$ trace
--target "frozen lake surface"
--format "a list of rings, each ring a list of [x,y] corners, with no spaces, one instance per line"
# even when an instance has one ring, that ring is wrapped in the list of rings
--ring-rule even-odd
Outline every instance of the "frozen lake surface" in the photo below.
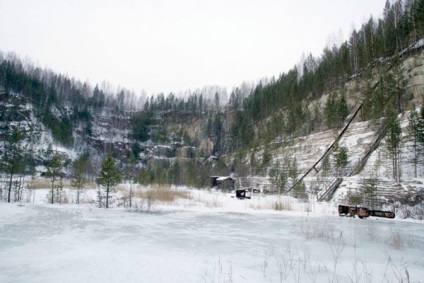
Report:
[[[35,204],[18,205],[1,203],[0,208],[0,282],[282,282],[400,282],[402,278],[406,282],[424,282],[424,227],[422,223],[372,218],[362,220],[335,216],[300,216],[277,213],[263,214],[207,211],[189,212],[165,212],[153,214],[137,213],[114,209],[106,210],[87,206]]]

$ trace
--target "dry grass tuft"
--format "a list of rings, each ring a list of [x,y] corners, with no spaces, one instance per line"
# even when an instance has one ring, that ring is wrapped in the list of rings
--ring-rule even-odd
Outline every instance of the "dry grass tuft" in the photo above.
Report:
[[[117,191],[124,192],[128,191],[128,186],[125,184],[119,184],[117,185],[113,188]]]
[[[52,186],[50,179],[44,178],[37,178],[39,179],[31,180],[26,180],[25,182],[25,186],[27,186],[32,189],[47,189],[51,188],[51,184]],[[66,179],[62,179],[63,186],[66,187],[70,187],[70,180]],[[59,183],[58,179],[55,183]]]
[[[31,189],[50,189],[51,187],[51,183],[50,179],[42,177],[34,180],[30,180],[30,179],[25,180],[25,187],[27,187]],[[62,179],[63,186],[66,188],[73,188],[71,184],[71,180],[69,179]],[[97,186],[95,182],[87,182],[84,186],[84,188],[88,189],[92,188],[96,188]],[[56,180],[57,185],[58,184],[59,180]]]
[[[189,191],[172,189],[170,186],[164,185],[156,185],[158,186],[153,186],[148,189],[149,190],[141,191],[136,191],[135,193],[135,197],[139,197],[147,199],[152,202],[172,203],[173,202],[177,199],[192,199],[191,195]]]
[[[285,199],[281,199],[283,200],[279,200],[274,203],[273,207],[275,210],[282,211],[282,210],[291,211],[293,209],[291,204],[289,200]]]
[[[259,200],[255,200],[255,202],[252,201],[249,205],[250,208],[256,210],[263,210],[261,209],[268,210],[275,209],[275,202],[273,201]]]

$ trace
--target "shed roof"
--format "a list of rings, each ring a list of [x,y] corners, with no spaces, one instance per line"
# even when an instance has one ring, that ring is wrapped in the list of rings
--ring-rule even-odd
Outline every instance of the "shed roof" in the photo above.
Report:
[[[219,177],[215,180],[219,181],[232,180],[233,180],[230,176],[221,176],[223,177]]]

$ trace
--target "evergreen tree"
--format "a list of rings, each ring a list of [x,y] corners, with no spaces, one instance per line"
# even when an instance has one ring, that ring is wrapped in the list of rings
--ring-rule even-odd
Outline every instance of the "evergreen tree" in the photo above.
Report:
[[[362,112],[362,116],[364,120],[375,119],[379,118],[384,111],[385,106],[389,98],[384,86],[385,84],[385,78],[380,76],[379,81],[378,88],[374,89],[371,87],[371,83],[367,80],[366,99],[363,105]]]
[[[322,114],[320,110],[320,106],[317,102],[316,104],[315,102],[313,110],[311,124],[312,122],[312,131],[319,130],[322,125]]]
[[[324,113],[326,124],[329,128],[337,127],[341,127],[344,121],[348,115],[349,111],[345,95],[337,96],[334,92],[329,95],[325,106]]]
[[[333,91],[329,96],[326,102],[326,104],[324,110],[324,114],[325,120],[327,127],[332,128],[333,128],[335,124],[337,121],[337,111],[338,113],[337,104],[337,98],[335,93]]]
[[[408,132],[411,139],[413,143],[414,155],[413,159],[414,167],[414,175],[416,178],[418,177],[417,166],[419,162],[419,157],[423,154],[424,146],[424,106],[421,107],[421,113],[415,110],[410,113],[409,119]]]
[[[190,160],[186,167],[184,176],[185,180],[185,184],[191,186],[195,186],[199,185],[198,178],[199,180],[198,176],[196,164],[196,158],[195,160],[194,158]]]
[[[220,98],[218,92],[216,92],[215,95],[215,108],[217,112],[219,112],[220,106]]]
[[[411,97],[407,95],[406,86],[407,88],[407,81],[404,76],[399,64],[396,64],[393,69],[394,71],[386,74],[382,83],[383,90],[386,94],[387,98],[391,100],[393,106],[397,113],[401,113],[405,107],[406,104]],[[387,104],[387,100],[383,102]]]
[[[334,162],[337,172],[339,176],[343,176],[344,172],[345,169],[348,164],[348,151],[347,147],[339,147],[337,144],[336,146],[333,155]]]
[[[401,139],[401,129],[399,121],[398,116],[392,112],[394,111],[390,111],[385,121],[385,134],[386,148],[392,161],[393,177],[396,181],[400,181],[399,161],[400,157]]]
[[[289,177],[293,180],[296,180],[298,175],[298,169],[297,160],[295,156],[291,161],[288,162],[289,166],[288,173]],[[288,160],[290,160],[289,158]]]
[[[253,150],[250,155],[250,175],[252,175],[252,177],[255,173],[256,163],[255,150]]]
[[[88,163],[88,156],[84,154],[81,154],[73,163],[73,175],[72,179],[71,184],[77,190],[77,194],[76,203],[79,204],[80,202],[80,193],[84,186],[87,181],[85,177],[84,172],[86,171]]]
[[[370,178],[372,179],[367,179],[362,182],[363,190],[363,195],[365,199],[364,204],[371,207],[371,209],[375,209],[375,207],[377,204],[377,188],[378,180],[375,178]]]
[[[137,160],[133,152],[134,151],[130,151],[129,157],[127,161],[127,165],[125,169],[125,176],[128,181],[129,179],[130,184],[129,189],[129,207],[132,207],[133,189],[133,185],[136,172],[135,173],[137,162]]]
[[[106,188],[106,208],[110,207],[109,206],[109,194],[115,185],[116,185],[121,182],[121,175],[115,166],[114,160],[111,152],[109,152],[102,164],[99,181],[100,184]]]
[[[280,167],[279,161],[277,160],[273,165],[269,173],[270,181],[271,179],[271,183],[279,192],[278,183]]]
[[[269,146],[267,142],[264,146],[264,149],[262,159],[262,167],[265,169],[268,165],[271,160],[271,155],[269,151]]]
[[[138,173],[136,177],[136,181],[140,184],[144,185],[148,185],[152,183],[153,181],[153,172],[149,168],[147,169],[143,169]]]
[[[179,164],[178,160],[175,161],[170,167],[167,174],[168,178],[168,183],[171,184],[180,185],[182,184],[181,179],[182,172],[181,167]]]
[[[221,120],[219,112],[217,115],[215,115],[213,123],[213,135],[215,138],[215,142],[213,152],[213,154],[221,153],[222,151],[222,142],[224,134],[223,131],[223,126]]]
[[[322,162],[321,168],[322,174],[323,177],[327,177],[331,169],[330,155],[328,153],[324,158]]]
[[[5,171],[9,176],[8,193],[7,202],[11,203],[10,202],[11,198],[11,193],[14,175],[21,173],[24,169],[25,152],[26,150],[22,144],[24,137],[18,129],[17,127],[13,127],[11,135],[8,138],[5,144],[4,148],[4,152],[2,160]]]
[[[271,180],[271,184],[275,187],[279,195],[284,191],[285,191],[288,181],[288,173],[284,168],[280,168],[280,164],[278,160],[273,165],[270,171],[269,175]]]
[[[293,195],[294,197],[299,199],[306,200],[308,196],[306,190],[306,186],[302,179],[299,183],[297,179],[295,179],[295,184],[292,190],[293,191]]]
[[[292,191],[292,195],[296,198],[305,199],[307,198],[306,190],[306,187],[303,181],[298,182],[298,169],[297,160],[295,157],[290,161],[292,162],[287,162],[290,164],[288,170],[288,178],[289,176],[293,185]]]
[[[212,119],[210,118],[208,118],[205,126],[205,135],[203,136],[211,136],[212,134]]]
[[[150,125],[151,127],[152,121],[152,113],[149,111],[143,111],[133,115],[132,122],[132,136],[135,140],[144,142],[148,140],[150,136],[149,135]]]
[[[56,152],[48,163],[47,168],[46,176],[51,179],[51,194],[50,196],[51,200],[51,204],[54,204],[55,194],[54,195],[54,190],[55,188],[58,192],[61,188],[62,184],[61,183],[62,175],[61,177],[62,171],[62,164],[61,160],[60,155]],[[59,178],[59,184],[56,182]]]
[[[349,111],[345,95],[342,94],[339,99],[338,103],[337,116],[338,123],[337,123],[339,127],[343,126],[343,123],[347,116],[349,115]]]
[[[163,185],[167,183],[167,173],[166,169],[159,166],[158,166],[154,172],[154,180],[153,182],[160,185]]]

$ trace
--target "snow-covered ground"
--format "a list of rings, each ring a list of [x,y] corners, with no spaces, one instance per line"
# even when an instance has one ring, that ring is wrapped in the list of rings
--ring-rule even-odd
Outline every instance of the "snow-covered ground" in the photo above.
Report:
[[[424,223],[419,221],[371,218],[366,219],[342,218],[337,215],[335,205],[316,203],[301,204],[287,198],[283,199],[285,211],[276,211],[271,208],[277,196],[255,196],[250,200],[239,200],[221,192],[189,190],[189,197],[168,203],[153,202],[147,214],[142,199],[136,199],[134,205],[139,208],[132,210],[116,207],[109,209],[97,208],[94,203],[53,205],[45,203],[47,190],[37,190],[30,203],[0,203],[0,282],[402,282],[424,282]],[[96,194],[88,190],[82,198],[85,202]]]

